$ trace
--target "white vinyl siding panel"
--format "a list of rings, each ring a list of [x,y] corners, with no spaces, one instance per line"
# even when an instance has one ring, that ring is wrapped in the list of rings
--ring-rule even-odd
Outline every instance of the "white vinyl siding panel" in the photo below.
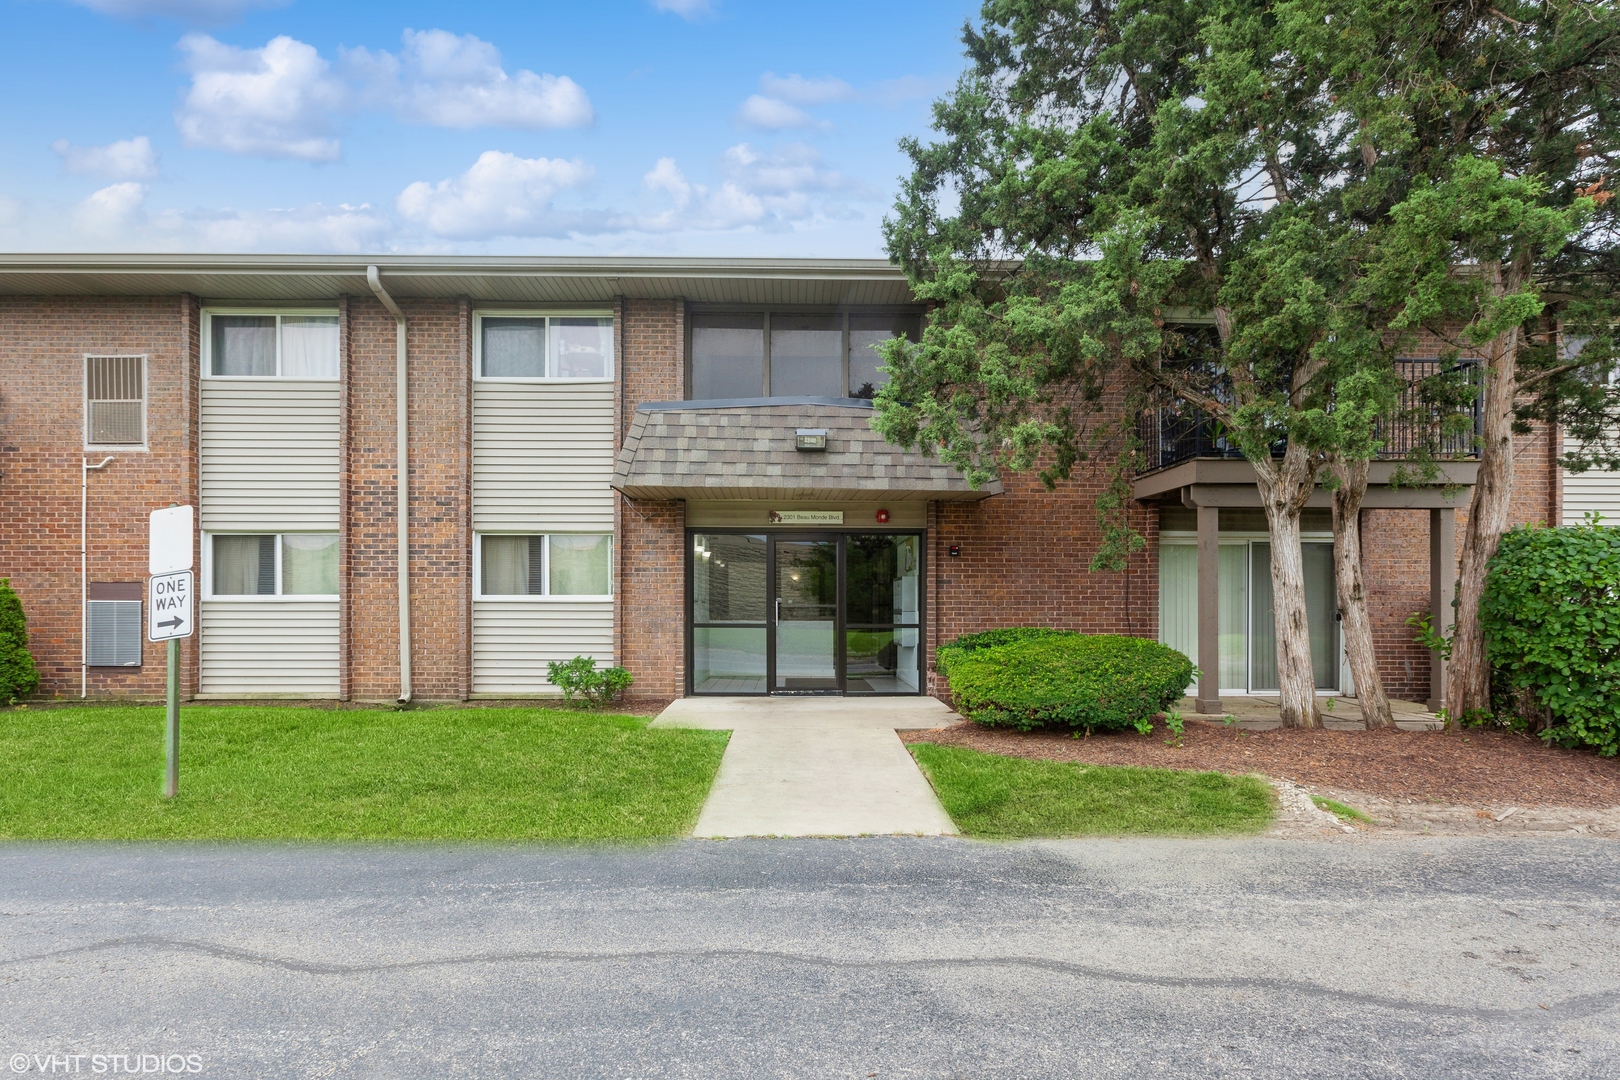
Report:
[[[518,383],[477,381],[473,390],[473,529],[482,532],[612,532],[615,494],[610,486],[614,465],[613,432],[613,383]]]
[[[1620,526],[1620,473],[1595,470],[1590,470],[1583,473],[1564,472],[1563,513],[1562,524],[1568,526],[1582,524],[1586,514],[1592,510],[1601,514],[1603,525]]]
[[[338,531],[339,521],[341,384],[330,381],[267,379],[203,380],[201,424],[201,528],[212,531]]]
[[[200,694],[209,696],[250,697],[333,698],[340,693],[339,651],[340,629],[339,601],[336,597],[303,599],[206,597],[202,599],[199,616],[201,641]]]
[[[602,666],[613,665],[613,608],[611,599],[566,600],[559,598],[473,601],[473,693],[483,695],[546,695],[560,693],[547,679],[547,661],[567,661],[578,655],[591,656]]]

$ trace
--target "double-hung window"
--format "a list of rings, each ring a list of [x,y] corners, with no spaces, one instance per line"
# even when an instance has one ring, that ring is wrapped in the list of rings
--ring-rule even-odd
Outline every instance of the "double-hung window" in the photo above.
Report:
[[[87,448],[117,447],[126,449],[145,446],[146,380],[145,357],[140,355],[85,356],[85,440]]]
[[[211,591],[213,596],[335,596],[338,592],[338,537],[336,533],[286,533],[282,534],[213,534],[211,538]]]
[[[205,346],[207,353],[204,370],[213,378],[272,378],[334,380],[339,377],[339,320],[336,312],[264,312],[210,311],[206,313]]]
[[[610,534],[560,534],[508,535],[487,534],[480,537],[479,591],[481,596],[542,596],[605,597],[612,594],[612,538]]]
[[[613,376],[613,324],[610,316],[586,314],[534,314],[530,313],[478,313],[475,330],[476,368],[480,379],[521,380],[606,380]]]
[[[887,380],[879,347],[895,337],[918,341],[921,320],[914,314],[865,311],[819,312],[761,311],[697,311],[689,318],[689,398],[696,400],[759,397],[788,397],[871,398]]]

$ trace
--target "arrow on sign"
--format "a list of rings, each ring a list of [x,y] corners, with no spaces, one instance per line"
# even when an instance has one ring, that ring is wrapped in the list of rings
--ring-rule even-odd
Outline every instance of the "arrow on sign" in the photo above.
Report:
[[[156,626],[160,628],[177,628],[184,625],[183,620],[176,616],[167,621],[157,623]]]

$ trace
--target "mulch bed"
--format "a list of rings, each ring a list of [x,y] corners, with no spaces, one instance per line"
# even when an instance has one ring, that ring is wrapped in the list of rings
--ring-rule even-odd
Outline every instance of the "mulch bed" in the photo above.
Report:
[[[1361,792],[1388,799],[1486,806],[1558,806],[1600,808],[1620,806],[1620,760],[1547,746],[1535,737],[1477,729],[1460,734],[1433,732],[1299,730],[1245,731],[1217,723],[1187,718],[1181,748],[1165,745],[1169,732],[1161,722],[1149,738],[1134,732],[1075,738],[1066,731],[1015,732],[964,722],[945,728],[900,733],[906,742],[929,742],[1034,759],[1214,771],[1235,774],[1256,772],[1307,786]]]

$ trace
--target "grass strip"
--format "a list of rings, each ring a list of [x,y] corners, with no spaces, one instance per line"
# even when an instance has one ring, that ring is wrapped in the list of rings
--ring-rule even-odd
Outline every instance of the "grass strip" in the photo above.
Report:
[[[0,839],[412,840],[649,840],[684,835],[694,824],[730,735],[725,732],[647,728],[648,718],[534,708],[335,710],[272,706],[187,706],[182,711],[180,795],[170,802],[161,798],[164,716],[162,707],[108,706],[13,710],[0,713],[0,753],[5,763],[0,795]]]
[[[1369,815],[1353,807],[1333,799],[1312,795],[1312,801],[1317,807],[1334,814],[1342,820],[1367,824],[1376,824],[1375,819]]]
[[[1188,771],[1031,760],[920,742],[909,747],[963,834],[988,839],[1130,835],[1193,836],[1254,833],[1264,829],[1274,816],[1275,802],[1271,787],[1259,777]]]

